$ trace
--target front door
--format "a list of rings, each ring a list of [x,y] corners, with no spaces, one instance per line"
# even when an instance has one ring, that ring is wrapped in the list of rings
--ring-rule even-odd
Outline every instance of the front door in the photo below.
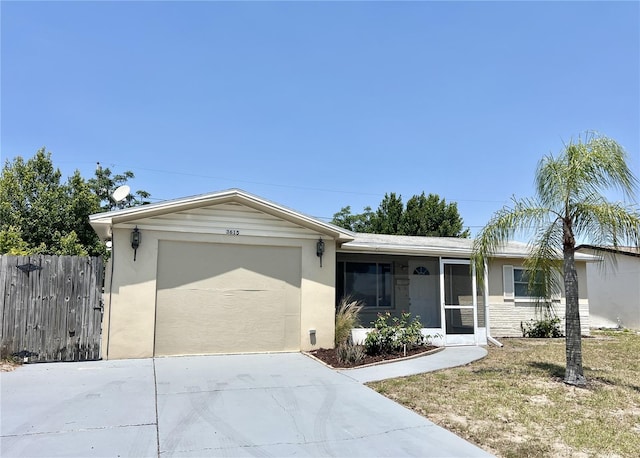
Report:
[[[470,261],[461,259],[441,259],[440,271],[442,314],[442,326],[445,333],[445,345],[472,345],[477,344],[475,332],[477,325],[477,306],[475,273],[470,269]]]
[[[419,316],[424,329],[425,328],[439,328],[441,324],[441,318],[438,289],[438,285],[437,260],[409,260],[408,264],[409,270],[409,284],[410,310],[413,316]]]

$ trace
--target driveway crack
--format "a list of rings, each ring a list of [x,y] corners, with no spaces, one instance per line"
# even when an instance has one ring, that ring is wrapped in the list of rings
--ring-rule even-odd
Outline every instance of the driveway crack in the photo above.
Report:
[[[255,444],[238,444],[233,446],[211,447],[206,447],[194,449],[174,450],[171,452],[189,453],[209,451],[218,451],[223,450],[227,452],[234,449],[261,449],[265,447],[294,445],[310,445],[323,444],[326,440],[315,440],[309,441],[305,439],[304,441],[289,441]],[[339,439],[333,439],[332,442],[337,443],[345,443],[351,441],[369,438],[379,436],[383,436],[390,433],[401,431],[408,431],[420,429],[426,427],[423,425],[400,428],[396,428],[372,434],[366,434]],[[328,456],[336,456],[332,454],[327,455]]]
[[[292,409],[286,406],[275,396],[275,392],[271,391],[270,395],[276,404],[288,415],[292,422],[295,427],[296,432],[300,435],[305,443],[308,441],[304,433],[299,426],[296,419],[296,416],[292,414]],[[289,399],[289,405],[294,405],[297,409],[297,402],[295,398],[291,393],[290,390],[288,390],[282,394]]]
[[[155,358],[152,358],[153,366],[154,388],[154,396],[155,414],[156,436],[156,446],[157,456],[160,457],[160,443],[159,426],[158,403],[158,388],[156,370]]]
[[[61,434],[73,432],[80,432],[93,431],[115,429],[131,427],[150,426],[155,426],[157,423],[142,423],[138,424],[129,424],[110,426],[92,427],[88,428],[70,429],[65,429],[53,431],[28,432],[16,434],[6,434],[0,435],[0,438],[22,437],[31,436],[45,435],[50,434]]]

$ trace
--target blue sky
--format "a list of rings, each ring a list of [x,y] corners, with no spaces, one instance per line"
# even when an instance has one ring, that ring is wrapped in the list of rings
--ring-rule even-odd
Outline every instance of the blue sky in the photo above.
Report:
[[[564,143],[590,128],[614,138],[627,149],[634,172],[640,174],[640,2],[7,2],[1,1],[1,160],[32,156],[42,145],[52,152],[54,163],[68,176],[75,168],[90,178],[98,161],[116,171],[132,170],[136,175],[131,187],[150,191],[155,201],[238,187],[319,218],[329,218],[347,204],[358,213],[368,204],[375,209],[386,192],[400,193],[405,200],[424,191],[457,203],[465,224],[475,232],[512,196],[530,197],[535,166],[543,155],[560,151]]]

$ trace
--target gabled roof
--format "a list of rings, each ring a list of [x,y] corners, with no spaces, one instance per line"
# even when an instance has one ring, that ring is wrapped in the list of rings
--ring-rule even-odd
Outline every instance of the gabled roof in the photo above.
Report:
[[[89,220],[91,225],[102,240],[111,238],[111,229],[114,225],[136,221],[141,219],[174,213],[192,209],[227,203],[237,203],[290,222],[333,238],[340,242],[352,240],[354,236],[351,232],[331,224],[321,221],[288,208],[238,189],[231,189],[217,192],[187,197],[113,211],[90,215]]]
[[[343,244],[338,251],[354,253],[403,254],[407,255],[468,257],[472,255],[473,239],[449,237],[434,237],[406,236],[360,233],[353,233],[354,239]],[[530,246],[525,243],[512,241],[504,245],[498,252],[494,254],[493,258],[524,258],[528,256],[530,251]],[[580,253],[576,253],[575,259],[583,261],[596,261],[596,257]]]

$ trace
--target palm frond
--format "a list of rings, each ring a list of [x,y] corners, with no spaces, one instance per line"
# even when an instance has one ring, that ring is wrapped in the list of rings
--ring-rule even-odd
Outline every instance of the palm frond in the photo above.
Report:
[[[528,281],[528,288],[534,298],[537,311],[544,311],[548,314],[555,315],[553,307],[553,297],[562,293],[563,254],[558,247],[562,247],[563,229],[563,221],[559,218],[538,233],[530,245],[529,255],[525,260],[524,264]]]
[[[586,195],[597,193],[601,194],[605,191],[610,189],[621,191],[626,199],[635,200],[635,189],[638,185],[638,181],[627,164],[627,153],[616,141],[592,132],[587,132],[584,139],[580,138],[575,143],[571,143],[560,158],[568,159],[568,173],[567,179],[574,202],[582,201]]]
[[[535,179],[537,195],[540,201],[546,206],[553,208],[560,213],[560,205],[568,210],[576,203],[584,200],[587,196],[595,194],[602,195],[605,190],[614,190],[621,191],[626,198],[633,202],[638,181],[627,164],[627,155],[625,151],[617,142],[594,132],[587,132],[584,136],[578,137],[577,141],[572,140],[564,146],[563,151],[556,157],[550,155],[542,158],[538,165]]]
[[[566,160],[552,157],[554,156],[545,156],[539,161],[535,176],[535,183],[538,198],[543,205],[555,209],[557,213],[562,213],[567,200],[567,192],[565,184],[567,179],[568,171]]]
[[[506,206],[494,214],[490,221],[480,232],[474,241],[471,259],[475,267],[476,275],[480,284],[482,284],[485,260],[495,253],[519,232],[528,233],[532,231],[538,231],[540,227],[544,227],[550,220],[550,212],[548,208],[541,206],[535,200],[529,199],[514,200],[513,208]]]
[[[604,198],[598,199],[593,198],[584,202],[575,204],[573,216],[574,230],[594,245],[601,246],[633,246],[640,247],[640,214],[635,207],[626,206],[620,203],[609,203]]]

